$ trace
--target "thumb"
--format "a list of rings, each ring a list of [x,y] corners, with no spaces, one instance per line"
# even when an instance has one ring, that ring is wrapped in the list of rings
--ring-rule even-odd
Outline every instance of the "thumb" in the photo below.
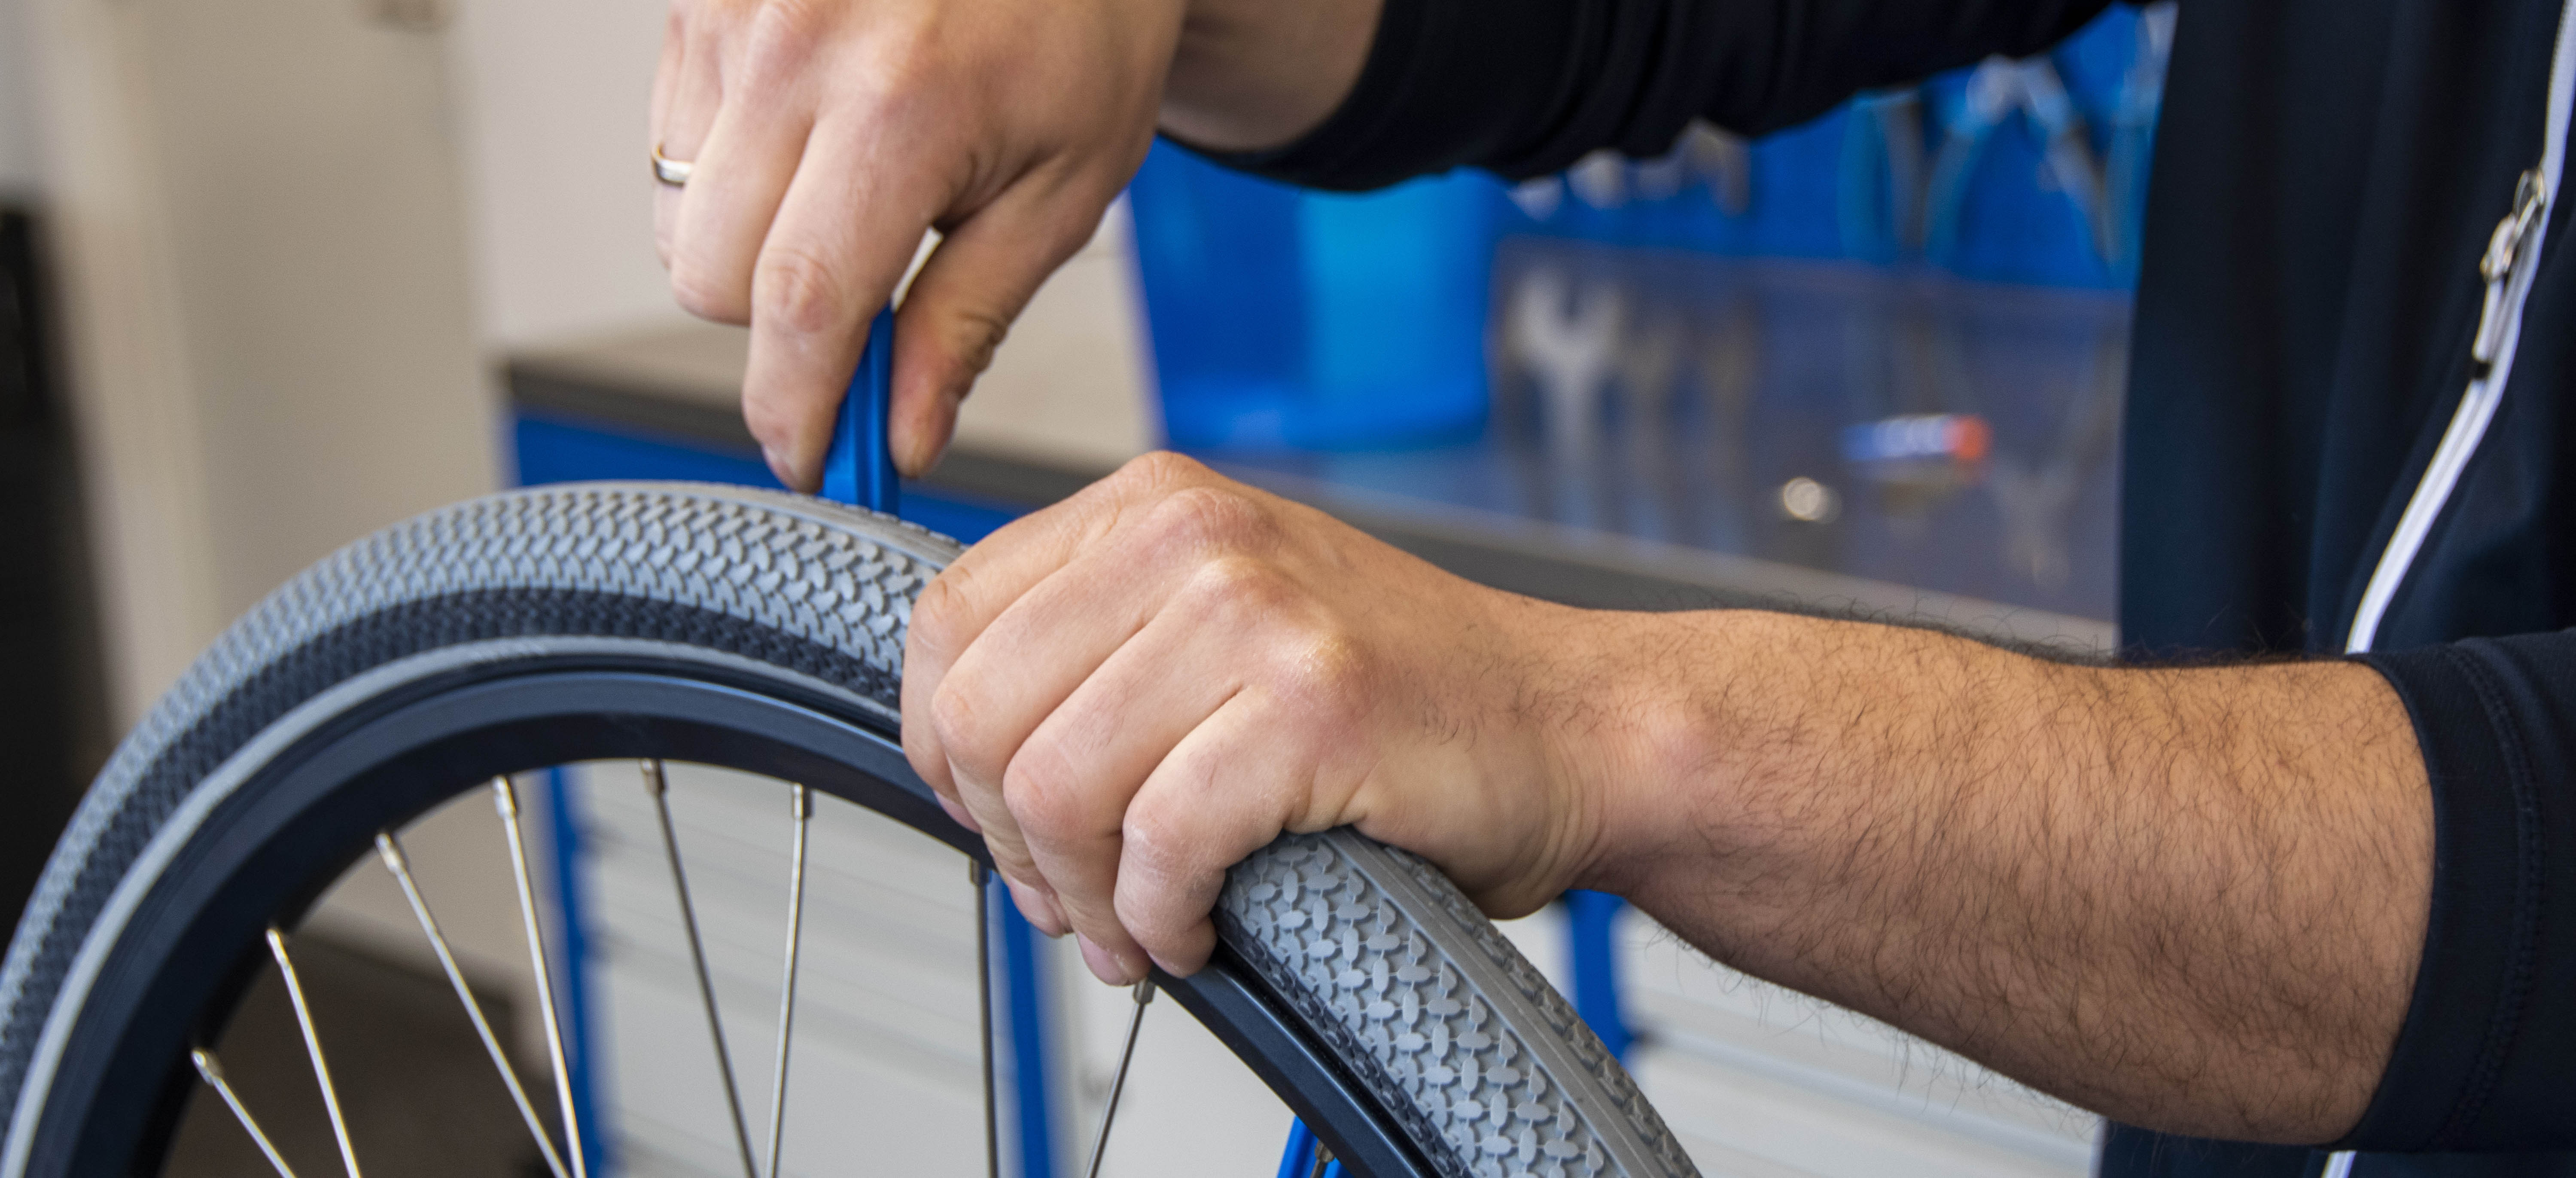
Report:
[[[1108,203],[1106,198],[1084,199],[1033,178],[1009,190],[945,234],[914,279],[897,314],[890,443],[898,470],[916,478],[934,466],[950,443],[962,401],[991,362],[1008,329],[1041,284],[1088,241]]]

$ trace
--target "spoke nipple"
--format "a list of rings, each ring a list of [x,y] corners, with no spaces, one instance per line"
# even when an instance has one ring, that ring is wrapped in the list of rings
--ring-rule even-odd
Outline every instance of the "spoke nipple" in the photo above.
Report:
[[[222,1079],[222,1071],[215,1057],[202,1047],[191,1049],[190,1058],[201,1078],[211,1086],[220,1086]]]
[[[811,812],[810,789],[806,786],[800,783],[792,786],[791,793],[791,815],[793,819],[800,822],[810,818]]]
[[[647,758],[639,761],[645,787],[652,796],[659,797],[668,790],[663,762],[658,759]]]
[[[516,818],[518,807],[513,786],[507,775],[495,777],[492,782],[492,788],[494,792],[496,809],[504,818]]]
[[[375,844],[382,859],[388,868],[400,875],[407,867],[406,859],[398,844],[389,831],[381,831],[376,835]]]
[[[968,865],[968,876],[971,884],[980,889],[986,885],[987,869],[981,861],[970,857]]]
[[[1156,987],[1150,976],[1133,987],[1134,1000],[1139,1007],[1149,1004],[1152,1001]]]
[[[282,963],[286,962],[288,954],[283,934],[276,925],[272,924],[266,930],[265,938],[275,957]]]

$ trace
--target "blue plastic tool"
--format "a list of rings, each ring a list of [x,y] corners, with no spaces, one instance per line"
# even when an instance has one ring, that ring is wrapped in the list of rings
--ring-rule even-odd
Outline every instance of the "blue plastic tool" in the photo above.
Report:
[[[985,951],[996,954],[1004,985],[998,1019],[1007,1029],[1010,1055],[1008,1066],[1018,1128],[1014,1136],[1021,1178],[1052,1178],[1055,1172],[1054,1109],[1049,1083],[1051,1068],[1038,935],[999,886],[988,886],[983,900],[996,910],[992,943]],[[900,505],[900,485],[888,445],[894,313],[888,308],[873,319],[859,362],[838,412],[825,464],[821,494],[825,498],[896,516]]]
[[[1323,1155],[1320,1139],[1299,1119],[1292,1119],[1291,1129],[1278,1173],[1278,1178],[1346,1178],[1346,1171],[1338,1160],[1317,1164]]]
[[[891,308],[880,312],[870,325],[863,352],[838,412],[824,469],[821,496],[835,501],[849,503],[889,515],[899,514],[900,486],[888,444],[894,315]]]
[[[1613,1055],[1625,1063],[1637,1037],[1625,1016],[1617,965],[1616,922],[1626,906],[1624,899],[1605,893],[1571,889],[1561,898],[1567,909],[1572,1000],[1577,1012],[1602,1040]]]

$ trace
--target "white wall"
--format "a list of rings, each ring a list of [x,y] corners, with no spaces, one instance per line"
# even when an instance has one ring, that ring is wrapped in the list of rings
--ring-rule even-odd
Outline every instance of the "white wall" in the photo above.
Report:
[[[487,346],[496,351],[680,318],[653,247],[647,104],[661,38],[664,5],[648,0],[463,0],[451,35],[457,58],[478,322]]]
[[[446,32],[391,28],[354,0],[0,0],[0,196],[45,182],[63,279],[114,708],[120,726],[137,718],[226,621],[298,568],[364,531],[492,485],[498,436],[483,361],[520,342],[677,316],[652,251],[643,112],[659,34],[659,4],[629,0],[462,0]]]
[[[475,339],[448,48],[433,32],[390,24],[343,0],[1,0],[21,7],[43,134],[49,212],[68,314],[70,371],[101,590],[112,707],[120,724],[133,722],[230,619],[304,566],[368,531],[491,487],[498,430]]]
[[[28,72],[32,66],[29,53],[29,24],[23,0],[0,0],[0,197],[20,195],[36,188],[40,170],[34,101],[35,89]]]

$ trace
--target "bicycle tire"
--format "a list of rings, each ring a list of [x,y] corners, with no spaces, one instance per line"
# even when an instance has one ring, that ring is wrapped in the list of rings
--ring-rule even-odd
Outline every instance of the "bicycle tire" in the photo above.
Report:
[[[226,632],[123,743],[62,836],[0,966],[0,1178],[152,1170],[188,1089],[185,1046],[219,1027],[251,974],[258,926],[301,914],[374,835],[492,776],[574,761],[639,755],[703,761],[793,778],[877,810],[982,859],[981,841],[945,817],[896,744],[903,635],[914,595],[960,550],[953,541],[877,514],[783,493],[691,484],[596,483],[505,492],[428,514],[350,545],[279,589]],[[1234,869],[1219,905],[1218,958],[1196,977],[1160,981],[1261,1075],[1355,1173],[1687,1176],[1697,1172],[1633,1081],[1565,1002],[1452,884],[1422,860],[1342,830],[1284,838]]]

